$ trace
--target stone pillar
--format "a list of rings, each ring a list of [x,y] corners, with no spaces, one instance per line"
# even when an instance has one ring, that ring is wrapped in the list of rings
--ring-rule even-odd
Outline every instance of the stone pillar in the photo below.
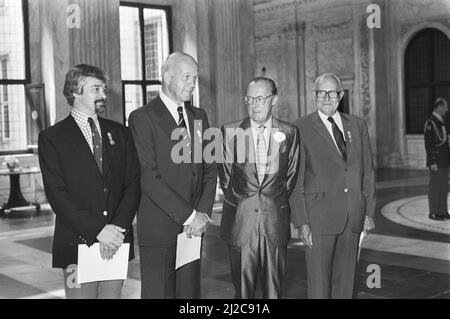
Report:
[[[123,105],[121,75],[120,48],[120,42],[118,38],[120,34],[119,13],[119,8],[120,2],[117,0],[72,0],[71,3],[78,5],[81,10],[81,24],[80,28],[73,28],[69,30],[70,55],[70,65],[73,66],[81,63],[94,65],[106,71],[109,79],[108,82],[108,106],[103,116],[121,123],[123,122]]]
[[[61,120],[67,116],[70,110],[63,95],[63,91],[65,75],[70,66],[69,63],[69,52],[68,29],[66,25],[66,11],[68,3],[67,0],[54,1],[52,0],[40,0],[41,23],[40,28],[42,66],[42,80],[45,84],[45,94],[47,107],[49,107],[50,123],[53,124]]]
[[[251,0],[209,0],[210,4],[212,25],[212,39],[214,39],[211,68],[214,75],[214,90],[213,94],[216,105],[216,121],[217,126],[246,117],[246,113],[243,101],[243,96],[247,83],[253,75],[253,61],[254,57],[253,46],[253,8]]]

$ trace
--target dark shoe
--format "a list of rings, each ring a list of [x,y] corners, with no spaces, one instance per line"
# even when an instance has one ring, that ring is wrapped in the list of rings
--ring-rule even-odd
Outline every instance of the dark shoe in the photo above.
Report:
[[[434,214],[430,214],[429,217],[430,219],[435,220],[441,221],[445,219],[444,218],[438,215]]]
[[[438,217],[440,217],[444,219],[450,219],[450,214],[448,213],[444,214],[443,214]]]

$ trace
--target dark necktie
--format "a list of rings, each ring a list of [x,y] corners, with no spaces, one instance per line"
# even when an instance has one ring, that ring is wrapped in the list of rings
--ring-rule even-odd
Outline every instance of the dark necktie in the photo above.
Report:
[[[328,120],[332,125],[332,129],[333,135],[339,150],[344,161],[346,161],[346,144],[343,137],[342,133],[335,122],[333,118],[331,116],[327,118],[329,119]]]
[[[190,142],[187,125],[183,115],[183,107],[181,106],[180,105],[177,109],[179,117],[178,124],[178,128],[182,128],[182,132],[183,140],[185,140],[186,146],[188,150],[189,154],[191,153]]]
[[[100,172],[102,172],[102,141],[99,133],[93,119],[88,117],[88,121],[90,125],[92,134],[93,150],[93,154],[99,168]]]

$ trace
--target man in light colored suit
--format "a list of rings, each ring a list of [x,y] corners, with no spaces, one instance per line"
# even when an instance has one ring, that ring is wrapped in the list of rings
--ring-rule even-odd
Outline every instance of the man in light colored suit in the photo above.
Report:
[[[293,190],[297,174],[299,151],[299,137],[297,127],[272,117],[272,108],[278,101],[276,84],[269,78],[259,77],[253,79],[248,86],[245,101],[249,115],[246,119],[225,125],[222,129],[224,136],[224,162],[219,167],[220,183],[225,195],[220,232],[221,236],[229,245],[232,278],[235,289],[236,298],[254,298],[259,271],[263,279],[262,286],[263,298],[281,298],[286,261],[287,244],[290,239],[290,211],[288,199]]]
[[[362,231],[371,231],[374,227],[375,186],[372,156],[367,126],[362,118],[337,112],[337,107],[344,94],[340,79],[334,74],[326,73],[317,78],[314,91],[315,101],[318,110],[296,121],[301,137],[300,148],[301,158],[297,184],[291,198],[294,226],[299,227],[300,237],[306,245],[306,258],[308,281],[308,298],[352,298],[359,238]]]

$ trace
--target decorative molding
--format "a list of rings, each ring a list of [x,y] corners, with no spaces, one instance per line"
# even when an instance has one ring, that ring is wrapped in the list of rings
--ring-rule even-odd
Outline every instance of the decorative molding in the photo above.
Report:
[[[354,63],[353,40],[352,38],[343,38],[339,39],[335,39],[317,42],[316,43],[316,53],[317,73],[319,74],[327,72],[331,72],[339,75],[340,78],[351,78],[354,73]]]
[[[437,19],[420,19],[413,21],[409,21],[400,25],[400,35],[402,39],[411,29],[415,28],[418,24],[423,23],[425,28],[429,25],[429,27],[433,27],[433,26],[429,24],[435,23],[433,24],[440,24],[449,29],[450,29],[450,19],[448,18],[441,18]]]
[[[344,34],[348,32],[351,32],[352,28],[353,16],[345,20],[337,21],[324,20],[321,22],[312,22],[310,28],[310,32],[309,36],[314,38],[323,37],[330,37],[330,35],[339,34]]]
[[[370,35],[364,18],[359,24],[360,30],[359,44],[360,46],[360,86],[362,109],[362,117],[368,122],[368,126],[370,126],[369,122],[371,121],[370,116],[371,101],[370,92],[370,69],[369,46],[369,37]]]

